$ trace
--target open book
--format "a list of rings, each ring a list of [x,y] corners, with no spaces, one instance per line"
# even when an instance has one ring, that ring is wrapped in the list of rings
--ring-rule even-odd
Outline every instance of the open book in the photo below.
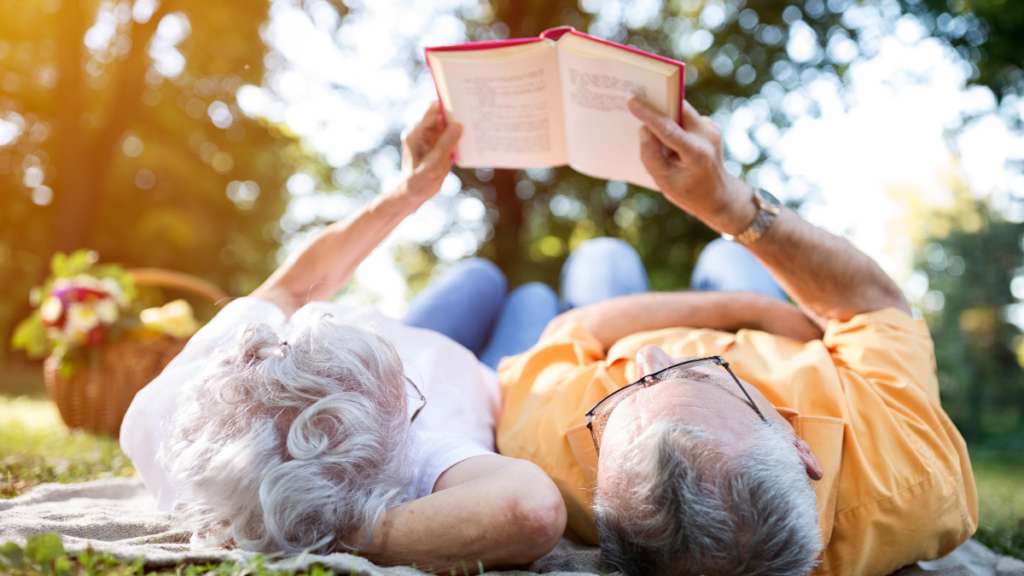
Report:
[[[637,95],[678,122],[682,108],[684,67],[682,63],[577,32],[569,26],[550,29],[537,38],[471,43],[426,49],[426,59],[434,78],[445,119],[463,124],[463,134],[455,154],[456,165],[466,168],[485,167],[520,169],[535,167],[568,165],[580,172],[598,178],[621,180],[654,189],[655,183],[640,160],[639,130],[642,124],[628,111],[627,100]]]

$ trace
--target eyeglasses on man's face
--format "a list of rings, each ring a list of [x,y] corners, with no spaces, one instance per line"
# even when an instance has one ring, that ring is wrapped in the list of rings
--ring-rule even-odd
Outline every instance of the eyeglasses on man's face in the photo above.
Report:
[[[682,368],[690,369],[709,364],[713,364],[721,367],[728,373],[739,388],[752,408],[763,421],[767,420],[750,396],[741,382],[732,371],[728,363],[720,356],[711,356],[686,361],[675,364],[648,375],[612,393],[599,402],[585,414],[587,426],[590,431],[597,453],[600,453],[601,439],[612,411],[627,398],[639,391],[659,383],[663,380],[664,375],[670,371]]]

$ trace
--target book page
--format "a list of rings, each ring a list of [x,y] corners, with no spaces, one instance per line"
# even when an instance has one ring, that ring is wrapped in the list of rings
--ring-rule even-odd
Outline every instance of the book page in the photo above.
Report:
[[[566,139],[570,166],[582,173],[599,178],[620,180],[653,189],[657,187],[640,160],[639,129],[643,124],[628,111],[627,101],[634,96],[638,96],[667,114],[678,118],[679,78],[677,67],[675,75],[666,76],[666,72],[671,73],[671,66],[651,59],[654,65],[650,67],[639,66],[625,59],[611,59],[594,56],[608,50],[616,51],[621,49],[603,45],[589,54],[581,43],[594,44],[598,43],[568,33],[559,42],[559,61],[563,93]],[[629,53],[630,60],[637,57]]]
[[[463,168],[486,167],[519,169],[567,164],[557,53],[550,40],[518,46],[474,51],[433,52],[429,54],[447,119],[463,124],[463,134],[456,152],[456,164]]]

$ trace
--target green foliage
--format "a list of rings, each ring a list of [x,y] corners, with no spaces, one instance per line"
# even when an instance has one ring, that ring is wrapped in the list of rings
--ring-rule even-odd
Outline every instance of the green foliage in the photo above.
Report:
[[[991,549],[996,553],[1015,557],[1019,559],[1024,559],[1024,518],[1016,526],[1006,529],[996,529],[985,527],[980,527],[974,538]]]
[[[0,76],[8,80],[0,94],[0,115],[21,127],[20,137],[0,149],[0,253],[0,338],[5,342],[16,320],[29,316],[29,289],[41,281],[53,249],[68,251],[87,246],[97,249],[105,259],[130,267],[151,266],[193,273],[237,295],[249,292],[274,268],[280,233],[274,231],[287,203],[282,183],[306,157],[292,136],[274,125],[244,116],[235,98],[240,86],[262,83],[266,50],[259,32],[268,15],[268,2],[227,3],[178,0],[160,3],[151,18],[133,17],[130,4],[92,0],[70,3],[0,1]],[[162,20],[183,32],[171,49],[185,59],[180,74],[160,73],[148,51]],[[109,45],[87,47],[82,38],[97,21],[114,24]],[[211,106],[221,107],[220,126],[212,124]],[[24,331],[18,340],[34,340],[38,335]]]
[[[46,331],[37,311],[34,311],[31,316],[18,324],[12,337],[11,344],[13,349],[18,350],[24,350],[29,358],[38,359],[46,356],[48,349],[48,345]]]
[[[976,69],[972,81],[989,87],[998,98],[1012,95],[1017,96],[1024,94],[1024,45],[1018,40],[1024,36],[1024,3],[1007,0],[900,0],[908,11],[922,15],[935,35],[949,42]]]
[[[1016,443],[1019,451],[1024,437],[1024,371],[1018,351],[1024,351],[1024,341],[1019,328],[1009,320],[1017,300],[1011,292],[1011,283],[1024,263],[1024,224],[1002,221],[992,215],[984,202],[972,201],[958,208],[950,217],[935,215],[934,232],[924,241],[924,249],[917,259],[916,267],[927,276],[930,294],[925,297],[928,323],[935,343],[939,381],[944,408],[970,444],[1001,443],[1006,450]]]
[[[28,536],[24,549],[12,542],[5,543],[0,549],[0,567],[19,572],[26,571],[37,571],[45,576],[62,576],[71,574],[71,562],[65,553],[62,542],[56,533],[45,533]]]

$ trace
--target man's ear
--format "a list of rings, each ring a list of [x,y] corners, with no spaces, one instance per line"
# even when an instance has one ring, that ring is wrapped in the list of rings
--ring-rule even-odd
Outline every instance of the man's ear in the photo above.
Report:
[[[816,481],[822,479],[823,473],[809,445],[803,439],[796,437],[794,443],[799,455],[800,459],[804,463],[806,471],[810,479]]]

